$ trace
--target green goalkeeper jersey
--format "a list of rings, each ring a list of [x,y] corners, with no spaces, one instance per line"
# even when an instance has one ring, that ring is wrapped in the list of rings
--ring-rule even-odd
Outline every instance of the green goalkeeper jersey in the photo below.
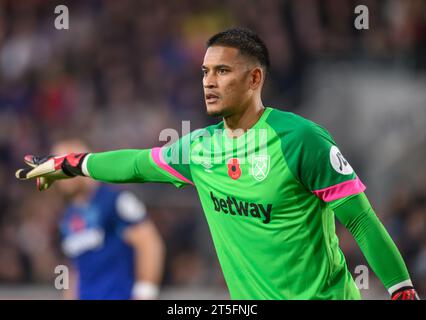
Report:
[[[339,248],[334,223],[333,203],[340,202],[364,191],[365,187],[341,153],[329,133],[319,125],[292,113],[266,107],[257,124],[237,138],[229,138],[225,131],[223,122],[191,133],[172,144],[149,150],[145,159],[140,164],[137,175],[145,177],[141,181],[171,182],[177,186],[194,185],[197,189],[210,230],[222,271],[232,299],[360,299],[360,294],[348,269],[343,254]],[[90,172],[90,158],[87,165]]]

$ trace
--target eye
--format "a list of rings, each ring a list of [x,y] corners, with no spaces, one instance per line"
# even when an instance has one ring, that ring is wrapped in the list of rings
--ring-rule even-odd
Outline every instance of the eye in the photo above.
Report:
[[[219,70],[218,68],[218,73],[219,75],[223,75],[227,73],[229,71],[227,69],[221,68]]]
[[[207,75],[207,70],[206,69],[202,69],[202,75],[205,76]]]

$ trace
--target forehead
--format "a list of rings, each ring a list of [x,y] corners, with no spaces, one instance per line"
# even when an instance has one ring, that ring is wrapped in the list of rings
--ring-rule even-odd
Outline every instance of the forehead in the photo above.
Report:
[[[242,56],[237,48],[221,46],[210,46],[206,51],[204,58],[203,65],[205,67],[211,67],[217,65],[230,65],[230,66],[244,62],[244,57]]]

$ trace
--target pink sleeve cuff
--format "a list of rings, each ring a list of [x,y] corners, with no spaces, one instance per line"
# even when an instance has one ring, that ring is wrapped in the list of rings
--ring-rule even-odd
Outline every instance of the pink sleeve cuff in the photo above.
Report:
[[[356,179],[343,182],[336,185],[321,189],[313,191],[316,196],[326,202],[328,202],[363,192],[366,188],[365,186],[358,177],[354,178]]]

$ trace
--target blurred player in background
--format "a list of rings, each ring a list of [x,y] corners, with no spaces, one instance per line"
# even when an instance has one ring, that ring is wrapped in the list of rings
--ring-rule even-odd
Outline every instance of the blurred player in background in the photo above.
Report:
[[[300,116],[263,105],[261,94],[269,64],[268,50],[262,40],[250,30],[235,28],[214,35],[208,40],[202,68],[204,93],[207,112],[210,116],[222,117],[223,121],[185,136],[176,142],[159,148],[140,150],[121,150],[99,153],[75,153],[41,159],[28,155],[24,161],[35,169],[21,169],[15,174],[19,179],[38,178],[40,190],[47,189],[55,179],[79,176],[87,176],[97,180],[119,183],[128,182],[156,182],[171,183],[178,187],[189,185],[196,186],[210,229],[216,251],[232,299],[360,299],[361,295],[349,271],[335,232],[335,215],[353,235],[371,267],[393,299],[412,300],[418,299],[405,264],[397,248],[372,208],[364,192],[365,187],[347,160],[343,156],[329,132],[320,126]]]
[[[148,218],[145,206],[134,194],[128,191],[119,191],[111,187],[89,179],[74,179],[60,182],[56,185],[68,204],[61,219],[60,228],[62,239],[62,248],[67,257],[72,259],[73,267],[70,273],[70,290],[65,290],[64,299],[157,299],[159,292],[159,285],[162,277],[164,253],[164,244],[155,226]],[[68,139],[55,144],[52,151],[55,154],[65,154],[74,149],[84,153],[89,148],[79,139]]]

